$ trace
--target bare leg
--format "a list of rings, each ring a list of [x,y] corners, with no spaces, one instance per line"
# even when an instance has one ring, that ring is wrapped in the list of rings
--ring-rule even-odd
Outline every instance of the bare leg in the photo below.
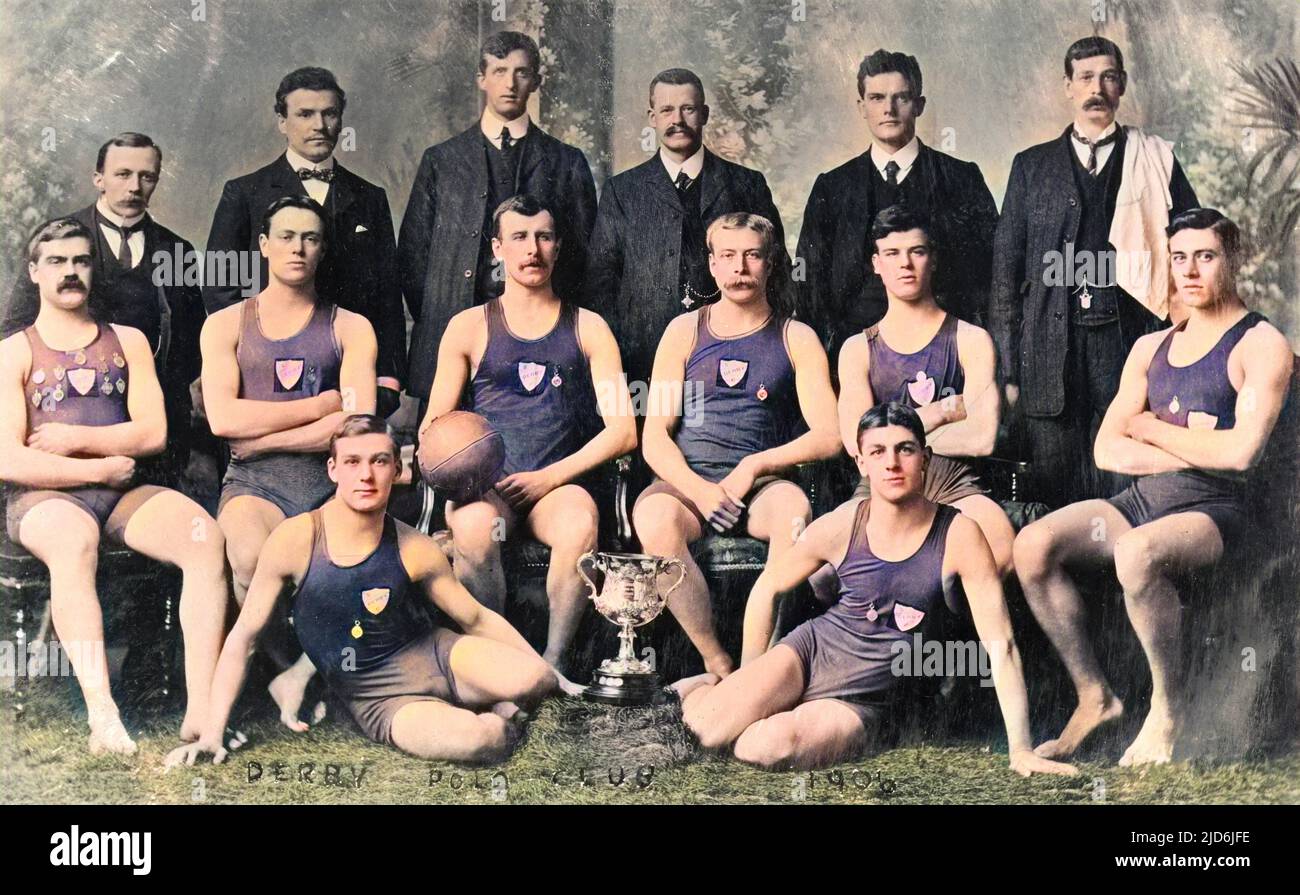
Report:
[[[1216,563],[1222,557],[1223,543],[1215,523],[1203,513],[1189,512],[1170,515],[1131,530],[1119,538],[1114,549],[1116,572],[1124,592],[1128,615],[1148,660],[1153,682],[1150,708],[1140,732],[1119,761],[1121,766],[1170,762],[1182,710],[1182,675],[1178,664],[1182,609],[1173,577],[1179,573]]]
[[[984,495],[971,495],[955,502],[953,506],[975,521],[980,528],[991,548],[1000,576],[1005,579],[1013,570],[1013,544],[1016,535],[1010,521],[1003,510],[995,501]]]
[[[511,646],[484,637],[466,636],[458,639],[450,653],[449,663],[457,694],[463,704],[471,706],[493,706],[499,703],[513,703],[527,707],[534,705],[556,689],[556,678],[550,667],[536,656]]]
[[[1132,528],[1119,511],[1105,501],[1091,500],[1067,506],[1024,528],[1014,541],[1014,564],[1032,612],[1060,655],[1076,689],[1078,704],[1061,735],[1036,747],[1036,754],[1050,758],[1070,757],[1097,727],[1122,715],[1123,705],[1110,689],[1088,637],[1085,606],[1065,566],[1074,563],[1102,567],[1112,559],[1117,538]]]
[[[811,521],[812,511],[807,497],[797,485],[786,481],[777,481],[766,486],[756,495],[751,498],[748,516],[748,532],[750,536],[768,543],[769,547],[765,567],[770,568],[782,555],[793,547],[795,541]],[[779,632],[774,628],[768,647],[774,645]]]
[[[703,659],[706,670],[723,678],[732,672],[732,661],[718,639],[713,623],[710,598],[706,580],[690,553],[689,544],[704,535],[698,521],[681,502],[670,494],[658,493],[641,500],[634,509],[634,528],[644,550],[651,554],[679,559],[684,563],[685,575],[682,582],[668,598],[667,605]],[[672,585],[666,574],[661,584],[666,587]],[[676,573],[669,573],[675,581]]]
[[[221,648],[225,618],[230,592],[227,581],[225,540],[217,523],[195,502],[178,491],[160,491],[137,508],[126,523],[121,537],[127,546],[151,558],[177,566],[183,574],[179,613],[184,645],[187,706],[180,733],[182,741],[197,739],[203,728],[212,680]],[[117,521],[110,517],[107,528],[112,529]]]
[[[125,754],[133,754],[137,748],[121,723],[117,707],[110,694],[109,674],[104,646],[103,619],[95,585],[98,559],[99,527],[97,520],[85,510],[66,500],[53,498],[33,506],[24,516],[19,527],[19,543],[48,566],[50,576],[51,606],[54,628],[76,675],[86,703],[90,730],[89,748],[92,753],[107,751]]]
[[[482,500],[460,506],[448,503],[447,519],[453,538],[454,561],[453,566],[457,578],[481,604],[500,614],[504,614],[506,591],[505,575],[501,555],[501,546],[515,528],[516,514],[493,492],[488,492]]]
[[[729,748],[746,729],[755,722],[792,708],[798,703],[804,689],[802,665],[796,653],[786,645],[779,645],[739,669],[716,685],[701,683],[691,688],[683,698],[683,721],[698,738],[705,749],[716,750]]]
[[[735,755],[738,760],[772,770],[805,770],[823,767],[841,762],[862,752],[876,736],[877,724],[866,727],[859,715],[845,704],[835,699],[819,699],[798,705],[793,711],[782,712],[751,724],[735,742]]]
[[[430,700],[410,703],[399,709],[393,719],[391,733],[392,740],[399,749],[416,757],[433,760],[448,760],[478,763],[495,763],[507,758],[517,735],[511,723],[491,711],[480,714],[442,702]]]
[[[545,495],[530,511],[525,522],[536,538],[551,548],[547,580],[549,612],[547,645],[542,657],[551,665],[557,667],[567,651],[578,626],[589,590],[575,567],[579,558],[596,547],[599,522],[598,510],[591,496],[578,485],[568,484]]]

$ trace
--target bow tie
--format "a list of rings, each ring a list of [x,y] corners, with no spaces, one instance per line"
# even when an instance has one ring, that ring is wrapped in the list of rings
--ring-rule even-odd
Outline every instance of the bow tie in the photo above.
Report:
[[[1118,128],[1109,135],[1094,141],[1081,134],[1076,130],[1072,130],[1072,139],[1088,147],[1090,151],[1086,167],[1089,174],[1095,175],[1097,172],[1096,165],[1098,149],[1115,142],[1120,132]]]
[[[297,175],[301,182],[313,179],[319,180],[326,183],[331,183],[335,175],[333,167],[326,169],[319,169],[303,168],[297,170]]]

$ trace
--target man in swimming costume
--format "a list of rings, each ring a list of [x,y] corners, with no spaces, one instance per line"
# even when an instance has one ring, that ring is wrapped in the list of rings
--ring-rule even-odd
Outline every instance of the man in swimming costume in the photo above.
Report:
[[[1074,774],[1075,768],[1034,755],[1021,664],[994,559],[979,526],[952,507],[931,502],[924,496],[925,468],[931,461],[923,423],[915,410],[891,402],[869,410],[860,421],[857,466],[871,480],[872,499],[853,499],[814,521],[791,549],[762,572],[747,601],[742,668],[721,681],[706,673],[673,685],[683,700],[683,720],[707,749],[733,749],[737,759],[772,769],[811,768],[842,762],[870,746],[911,662],[909,652],[926,641],[948,643],[960,583],[989,666],[1007,730],[1011,768],[1020,774],[1045,773]],[[826,562],[836,567],[841,586],[839,601],[824,614],[803,624],[769,650],[777,595],[802,583]],[[944,677],[942,669],[930,678],[936,686]]]
[[[563,248],[552,209],[535,197],[524,194],[505,200],[494,213],[492,247],[507,273],[503,295],[457,314],[449,323],[440,343],[438,365],[421,431],[439,416],[457,409],[468,385],[468,409],[485,417],[501,435],[505,448],[504,478],[478,501],[448,505],[447,517],[455,551],[457,576],[483,605],[503,612],[506,587],[500,544],[520,527],[551,549],[546,589],[550,612],[544,659],[558,667],[576,630],[588,591],[576,568],[577,559],[596,547],[599,517],[588,474],[601,465],[636,448],[635,422],[618,345],[602,317],[577,305],[575,296],[559,296],[552,289],[552,273]]]
[[[171,751],[165,765],[192,764],[201,754],[212,754],[216,763],[226,758],[220,735],[243,684],[256,640],[275,614],[282,593],[290,592],[292,619],[302,647],[368,737],[424,759],[493,763],[505,759],[519,736],[518,703],[528,707],[556,689],[558,677],[501,616],[479,604],[457,580],[436,542],[387,514],[389,495],[402,466],[394,439],[381,418],[368,414],[349,415],[330,440],[327,468],[337,493],[320,508],[284,521],[269,536],[241,613],[221,652],[202,739]],[[435,607],[463,630],[463,635],[430,623],[426,610]],[[299,720],[290,728],[302,733],[309,725]]]
[[[646,552],[678,558],[685,564],[686,576],[666,604],[702,657],[705,670],[725,677],[734,665],[715,633],[707,584],[688,547],[710,529],[745,534],[769,543],[768,566],[788,550],[811,517],[809,500],[798,485],[781,476],[798,464],[833,456],[841,449],[835,431],[835,399],[822,342],[808,325],[792,319],[787,284],[772,276],[779,247],[773,224],[761,216],[740,212],[720,216],[708,227],[709,265],[722,297],[716,303],[674,318],[662,336],[655,359],[643,452],[657,478],[637,499],[633,514],[635,531]]]
[[[1140,477],[1112,499],[1083,501],[1058,510],[1022,530],[1014,543],[1015,565],[1031,609],[1060,654],[1077,692],[1078,705],[1061,734],[1036,749],[1044,757],[1071,756],[1096,728],[1123,715],[1123,705],[1111,690],[1087,637],[1085,609],[1070,570],[1113,567],[1123,590],[1126,610],[1149,663],[1152,677],[1151,706],[1139,734],[1120,759],[1121,766],[1170,762],[1182,714],[1182,684],[1178,653],[1182,607],[1177,581],[1188,573],[1215,565],[1247,532],[1250,522],[1243,504],[1242,480],[1262,455],[1285,400],[1294,359],[1286,338],[1260,315],[1245,308],[1234,282],[1243,257],[1238,226],[1214,209],[1193,209],[1176,216],[1168,227],[1171,276],[1188,319],[1173,328],[1140,337],[1129,354],[1117,394],[1100,426],[1094,458],[1101,469]]]
[[[136,746],[123,726],[111,694],[96,576],[100,538],[106,536],[150,558],[180,567],[183,577],[180,605],[188,705],[180,730],[183,740],[199,736],[221,638],[228,595],[222,534],[215,521],[194,501],[176,491],[151,484],[132,487],[137,459],[162,453],[167,437],[165,406],[148,339],[139,329],[93,320],[87,304],[93,281],[93,235],[83,222],[66,217],[44,224],[28,242],[29,276],[39,289],[40,309],[34,323],[0,343],[0,481],[7,483],[6,534],[49,567],[52,622],[78,679],[87,706],[91,752],[134,753]]]

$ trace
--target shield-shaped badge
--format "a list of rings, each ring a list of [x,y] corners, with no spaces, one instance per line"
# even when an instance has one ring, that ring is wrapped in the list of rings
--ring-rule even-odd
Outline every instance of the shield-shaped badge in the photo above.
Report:
[[[749,366],[748,361],[735,359],[721,359],[719,365],[719,376],[728,387],[737,387],[744,379]]]
[[[925,612],[901,603],[895,603],[893,611],[894,617],[898,630],[907,631],[917,626],[925,616]]]
[[[541,364],[521,360],[518,364],[518,376],[526,392],[533,392],[545,376],[546,367]]]
[[[77,394],[85,396],[93,389],[97,372],[91,367],[79,367],[67,371],[67,377],[70,384]]]
[[[917,372],[915,380],[907,383],[908,394],[918,406],[924,406],[929,404],[934,400],[935,390],[935,380],[928,376],[923,370]]]
[[[1200,411],[1189,411],[1186,420],[1187,428],[1191,429],[1212,430],[1216,428],[1218,420],[1218,416]]]
[[[276,359],[274,368],[279,391],[297,391],[304,369],[304,358],[292,358],[290,359]]]
[[[389,601],[390,593],[390,588],[374,588],[363,591],[361,596],[365,607],[371,614],[379,614],[385,607]]]

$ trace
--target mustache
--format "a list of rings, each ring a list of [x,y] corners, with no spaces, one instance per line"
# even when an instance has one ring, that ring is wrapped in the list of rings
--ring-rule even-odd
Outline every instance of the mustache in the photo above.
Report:
[[[686,125],[674,125],[669,127],[665,133],[665,137],[679,134],[690,136],[696,136],[697,132],[696,130]]]
[[[58,286],[58,291],[69,291],[73,289],[84,292],[87,288],[85,283],[77,277],[70,277],[60,282]]]
[[[740,277],[731,279],[726,282],[726,288],[731,289],[746,287],[751,288],[756,288],[758,284],[755,279],[746,277]]]
[[[1085,110],[1096,108],[1107,109],[1111,108],[1111,103],[1105,96],[1095,96],[1088,99],[1083,106]]]

